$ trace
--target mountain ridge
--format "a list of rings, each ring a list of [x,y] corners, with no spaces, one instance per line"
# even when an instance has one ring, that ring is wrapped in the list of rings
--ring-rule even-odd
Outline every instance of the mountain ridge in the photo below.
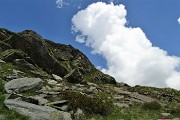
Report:
[[[179,120],[180,102],[180,91],[169,88],[160,88],[141,86],[139,85],[132,87],[124,83],[117,83],[114,78],[109,75],[103,73],[94,67],[94,66],[84,54],[79,50],[70,45],[66,45],[54,42],[43,38],[38,34],[31,30],[26,30],[18,33],[12,32],[6,29],[0,28],[0,97],[0,120],[11,120],[15,119],[24,120],[28,119],[33,120],[73,120],[114,120],[121,119],[125,120],[134,119],[140,120],[149,119],[156,119],[165,118]]]

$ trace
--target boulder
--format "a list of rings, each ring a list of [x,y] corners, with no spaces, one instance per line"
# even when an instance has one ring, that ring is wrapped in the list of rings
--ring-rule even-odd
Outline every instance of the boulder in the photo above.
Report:
[[[82,83],[83,82],[83,78],[81,74],[78,69],[73,69],[70,73],[65,76],[66,79],[67,77],[68,82],[73,83]]]
[[[156,100],[152,98],[144,95],[142,95],[138,93],[135,92],[130,94],[131,100],[132,101],[142,103],[147,102],[151,102]]]
[[[4,85],[4,87],[7,93],[12,93],[16,92],[14,93],[19,93],[27,91],[34,91],[38,90],[42,88],[43,82],[40,78],[21,78],[17,79],[14,79],[8,82]]]
[[[70,113],[65,112],[56,110],[57,109],[52,108],[48,106],[40,106],[33,104],[27,102],[14,100],[13,99],[9,99],[4,101],[5,106],[12,110],[12,109],[19,113],[23,115],[31,117],[30,118],[30,120],[72,120],[71,117]]]

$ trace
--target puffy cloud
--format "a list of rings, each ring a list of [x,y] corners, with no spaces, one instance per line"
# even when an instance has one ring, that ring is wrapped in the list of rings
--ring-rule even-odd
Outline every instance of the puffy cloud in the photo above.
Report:
[[[120,5],[108,4],[102,2],[98,2],[90,5],[84,10],[79,11],[76,15],[73,16],[72,21],[72,26],[73,31],[77,33],[76,41],[80,42],[85,44],[93,49],[93,53],[100,54],[107,60],[107,68],[103,68],[97,67],[105,73],[112,75],[119,82],[123,82],[127,83],[131,85],[145,85],[159,87],[170,87],[180,89],[180,72],[175,71],[180,68],[180,58],[173,56],[169,56],[166,51],[163,50],[158,47],[152,46],[152,43],[147,38],[145,34],[141,28],[135,28],[127,27],[126,24],[127,20],[126,19],[127,12],[124,5]]]
[[[180,18],[177,20],[180,25]]]

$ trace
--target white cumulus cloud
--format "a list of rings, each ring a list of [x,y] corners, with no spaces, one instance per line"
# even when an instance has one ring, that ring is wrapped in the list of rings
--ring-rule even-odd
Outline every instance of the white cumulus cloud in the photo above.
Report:
[[[180,18],[177,20],[180,25]]]
[[[77,33],[76,41],[80,42],[85,44],[93,49],[93,53],[100,54],[107,60],[107,68],[100,68],[103,72],[111,75],[119,82],[123,82],[127,83],[131,85],[145,85],[159,87],[169,87],[177,89],[180,89],[180,72],[175,71],[180,68],[180,58],[173,56],[169,56],[166,51],[163,50],[158,47],[152,46],[152,43],[150,42],[141,28],[135,28],[127,27],[126,24],[127,20],[126,19],[127,12],[124,5],[120,5],[108,4],[102,2],[98,2],[90,5],[84,10],[79,11],[76,15],[73,16],[72,21],[73,31]]]

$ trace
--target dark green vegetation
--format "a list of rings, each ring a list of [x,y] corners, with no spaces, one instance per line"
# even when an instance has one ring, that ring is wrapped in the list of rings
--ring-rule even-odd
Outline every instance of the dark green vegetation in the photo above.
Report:
[[[81,94],[78,92],[68,91],[64,91],[66,92],[62,92],[61,94],[63,98],[69,101],[69,105],[70,109],[76,110],[78,108],[82,109],[84,111],[89,114],[96,114],[107,115],[111,113],[112,111],[113,106],[113,102],[106,97],[102,96],[101,95],[103,94],[97,95],[89,96],[85,94]]]
[[[143,104],[142,108],[146,110],[160,110],[161,108],[161,104],[156,101],[151,101],[153,102],[148,102]]]
[[[39,90],[31,92],[29,91],[25,91],[16,95],[12,96],[12,98],[20,98],[30,102],[31,103],[38,105],[43,105],[47,103],[56,102],[67,100],[67,103],[61,103],[69,106],[65,111],[69,113],[72,112],[73,119],[76,118],[75,113],[77,109],[81,109],[85,115],[83,115],[78,119],[87,120],[116,120],[120,119],[129,120],[139,120],[158,119],[162,117],[161,113],[170,113],[169,118],[180,118],[180,96],[180,91],[169,88],[159,88],[140,86],[131,87],[124,83],[117,83],[113,77],[107,75],[96,69],[84,54],[70,45],[59,44],[42,38],[41,36],[31,30],[27,30],[19,33],[16,33],[0,28],[0,61],[0,72],[0,118],[3,114],[7,120],[25,120],[29,118],[21,115],[14,110],[10,110],[3,104],[7,93],[4,89],[4,85],[8,82],[16,78],[22,78],[26,77],[41,78],[43,81],[43,87]],[[40,97],[40,93],[46,97],[41,98],[40,104],[38,100],[31,97]],[[62,79],[54,78],[53,74],[60,76]],[[61,105],[57,104],[56,108],[60,109]],[[51,107],[54,105],[48,105]]]

